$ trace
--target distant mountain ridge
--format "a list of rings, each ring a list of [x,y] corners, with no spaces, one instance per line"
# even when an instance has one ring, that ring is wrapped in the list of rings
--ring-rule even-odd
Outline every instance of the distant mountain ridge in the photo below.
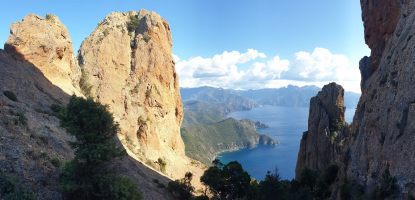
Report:
[[[211,104],[216,104],[222,106],[226,114],[233,111],[245,110],[249,110],[260,105],[253,100],[243,96],[236,90],[231,90],[219,88],[210,87],[204,86],[206,87],[190,88],[180,88],[181,95],[183,102],[194,100],[203,102],[207,102]]]
[[[227,102],[228,107],[227,107],[230,112],[238,110],[249,110],[258,106],[263,105],[283,106],[292,107],[308,107],[309,105],[310,98],[316,95],[321,88],[314,86],[305,86],[301,87],[289,85],[287,87],[279,88],[269,88],[253,90],[238,90],[218,88],[205,86],[194,88],[180,88],[182,98],[183,102],[194,100],[206,102],[221,103]],[[345,92],[345,106],[348,108],[355,108],[359,100],[360,94],[351,92]]]

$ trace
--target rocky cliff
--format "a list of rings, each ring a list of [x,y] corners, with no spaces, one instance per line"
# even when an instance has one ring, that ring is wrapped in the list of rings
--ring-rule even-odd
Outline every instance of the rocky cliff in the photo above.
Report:
[[[344,139],[337,141],[343,141],[334,144],[339,147],[335,152],[330,146],[321,152],[329,158],[328,162],[336,163],[340,168],[339,183],[347,179],[355,181],[366,187],[366,193],[373,192],[374,188],[382,184],[384,172],[389,172],[392,177],[396,178],[399,189],[400,197],[408,196],[414,198],[415,172],[413,168],[415,161],[415,140],[413,132],[415,131],[415,92],[414,83],[415,71],[413,66],[415,54],[415,42],[413,38],[415,31],[415,1],[411,0],[405,1],[393,0],[389,1],[361,0],[363,21],[364,21],[366,42],[372,50],[371,57],[366,57],[360,62],[362,75],[362,95],[356,111],[352,125],[343,132]],[[322,138],[322,130],[314,131],[310,131],[302,141],[299,161],[297,168],[307,167],[314,168],[319,161],[318,153],[320,148],[315,146],[313,151],[309,154],[304,151],[306,144],[312,143],[317,138]],[[314,120],[324,119],[324,116],[315,116]],[[329,156],[334,153],[335,157]]]
[[[89,96],[100,102],[109,106],[121,128],[119,138],[132,158],[126,157],[116,161],[115,170],[134,179],[138,184],[146,199],[171,199],[167,191],[158,185],[167,183],[170,179],[183,178],[185,171],[192,171],[196,177],[202,173],[201,164],[186,157],[184,153],[184,145],[179,131],[183,115],[178,83],[171,52],[171,38],[169,26],[160,16],[152,12],[140,11],[141,12],[113,13],[106,17],[83,43],[77,60],[73,53],[72,43],[68,31],[56,16],[48,14],[45,18],[32,14],[26,16],[23,20],[12,25],[9,38],[4,49],[0,52],[0,174],[11,174],[24,182],[33,189],[40,199],[59,199],[59,163],[72,159],[73,153],[67,142],[73,139],[60,127],[58,118],[51,108],[53,104],[63,106],[68,102],[70,95]]]
[[[344,118],[344,113],[345,109],[343,100],[344,96],[344,91],[342,87],[334,83],[332,83],[323,87],[321,91],[315,97],[311,98],[308,123],[308,131],[304,132],[301,140],[300,149],[297,161],[296,171],[297,179],[301,172],[306,167],[310,169],[320,171],[325,169],[336,160],[336,157],[339,152],[338,142],[340,138],[345,138],[341,135],[345,132],[344,130],[347,125]]]
[[[180,134],[180,127],[183,117],[183,113],[177,76],[171,50],[172,44],[170,28],[167,22],[155,13],[142,10],[138,12],[112,13],[106,17],[82,44],[79,53],[79,61],[82,71],[81,87],[84,93],[98,101],[109,106],[116,120],[120,125],[121,130],[119,136],[124,145],[134,157],[162,171],[167,175],[173,178],[183,178],[186,170],[193,171],[196,175],[200,173],[192,163],[185,155],[184,144]]]
[[[72,44],[69,34],[66,28],[59,19],[58,17],[49,14],[45,18],[32,14],[28,14],[22,21],[12,24],[10,30],[10,35],[4,47],[6,52],[14,57],[31,63],[42,72],[47,79],[67,93],[72,94],[80,95],[78,88],[80,75],[80,69],[74,56]]]

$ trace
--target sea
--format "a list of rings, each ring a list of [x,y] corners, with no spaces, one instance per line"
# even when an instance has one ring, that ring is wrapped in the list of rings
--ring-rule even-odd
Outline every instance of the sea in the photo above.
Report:
[[[268,170],[273,173],[277,171],[281,178],[290,180],[295,177],[295,169],[300,142],[303,132],[307,130],[308,116],[309,108],[301,107],[261,106],[248,111],[231,112],[228,116],[237,119],[249,119],[255,121],[259,121],[269,126],[270,128],[260,129],[257,131],[262,134],[266,134],[277,140],[278,144],[274,146],[264,146],[260,145],[257,147],[249,149],[243,149],[232,152],[227,152],[220,154],[217,158],[223,163],[227,163],[231,161],[238,161],[251,176],[257,180],[263,180]],[[350,123],[352,121],[355,109],[347,109],[345,115],[346,121]]]

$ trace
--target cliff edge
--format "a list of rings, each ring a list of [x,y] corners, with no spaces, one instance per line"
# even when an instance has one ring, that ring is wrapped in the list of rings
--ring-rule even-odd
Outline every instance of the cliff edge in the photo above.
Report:
[[[196,162],[185,156],[185,147],[180,134],[180,128],[183,117],[183,109],[180,96],[178,76],[175,71],[175,64],[171,53],[172,43],[170,28],[167,22],[156,13],[143,10],[137,12],[113,13],[109,14],[83,42],[80,49],[78,58],[82,73],[81,86],[85,95],[93,98],[100,103],[108,105],[120,127],[119,137],[125,147],[132,156],[159,171],[174,179],[183,178],[186,171],[191,171],[198,178],[202,172]]]
[[[183,140],[180,135],[180,127],[183,115],[177,75],[171,52],[172,43],[169,24],[155,13],[143,10],[138,12],[112,13],[106,17],[83,43],[80,49],[78,57],[74,56],[72,44],[68,31],[58,17],[48,14],[44,18],[31,13],[22,20],[11,25],[10,35],[0,55],[0,182],[4,175],[10,175],[21,181],[35,192],[37,199],[61,199],[59,187],[60,164],[73,159],[73,151],[68,142],[73,140],[60,125],[57,115],[52,108],[66,105],[71,95],[92,97],[100,103],[108,105],[120,127],[119,139],[131,157],[124,157],[114,161],[115,169],[118,173],[131,177],[138,185],[145,199],[172,199],[170,193],[159,184],[166,185],[172,179],[183,178],[186,172],[191,170],[196,178],[203,172],[203,164],[185,157]]]
[[[415,41],[413,37],[415,33],[415,1],[411,0],[406,1],[390,0],[392,1],[361,0],[362,12],[362,18],[364,22],[366,42],[372,51],[370,57],[364,57],[360,63],[362,78],[362,94],[351,126],[343,129],[337,141],[331,145],[325,145],[321,148],[319,141],[326,141],[325,126],[314,129],[315,123],[321,121],[328,121],[325,114],[313,117],[316,112],[312,113],[315,103],[311,102],[310,114],[309,129],[302,140],[297,167],[297,177],[300,169],[305,167],[320,170],[324,163],[335,163],[340,169],[337,179],[338,188],[347,181],[352,181],[363,186],[366,194],[374,192],[377,188],[381,187],[387,177],[394,177],[398,190],[399,195],[389,198],[414,198],[415,188],[415,171],[413,167],[415,163],[415,137],[413,133],[415,129],[415,92],[414,83],[415,71],[413,66],[415,55]],[[339,97],[335,94],[331,94],[333,99]]]

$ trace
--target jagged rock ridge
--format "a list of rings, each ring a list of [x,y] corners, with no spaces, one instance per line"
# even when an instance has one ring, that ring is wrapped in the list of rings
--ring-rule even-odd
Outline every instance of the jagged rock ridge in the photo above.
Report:
[[[111,13],[83,43],[77,60],[73,54],[72,43],[65,27],[56,16],[48,15],[44,18],[31,14],[11,26],[11,34],[5,46],[5,51],[0,50],[0,138],[3,144],[0,144],[0,173],[12,174],[25,181],[36,193],[40,199],[59,199],[59,168],[53,164],[52,160],[68,161],[73,157],[73,153],[67,142],[72,139],[59,125],[59,121],[51,109],[52,105],[65,105],[72,94],[90,96],[109,106],[121,128],[120,139],[131,156],[142,163],[127,157],[117,161],[116,168],[120,173],[134,178],[143,192],[145,199],[171,199],[166,190],[159,187],[153,180],[157,179],[159,183],[166,184],[170,179],[149,169],[162,170],[157,162],[159,158],[167,163],[165,174],[172,178],[182,178],[186,171],[193,171],[196,177],[203,171],[184,155],[184,146],[179,131],[183,114],[177,78],[171,53],[171,39],[169,25],[157,14],[146,11],[118,13]],[[7,90],[16,94],[18,100],[14,101],[4,95]],[[138,20],[131,24],[133,18]]]
[[[4,47],[6,52],[15,57],[29,62],[36,66],[44,75],[49,80],[54,84],[69,94],[73,94],[80,95],[79,90],[80,69],[74,56],[72,44],[69,34],[64,24],[60,21],[58,17],[49,14],[46,18],[43,18],[33,14],[29,14],[21,21],[11,25],[10,35]]]
[[[83,72],[81,84],[85,94],[104,104],[108,104],[117,122],[119,122],[121,131],[119,136],[124,145],[131,155],[157,169],[162,170],[159,161],[163,160],[166,164],[163,172],[170,177],[177,179],[183,177],[186,170],[191,171],[197,176],[202,173],[185,155],[184,144],[180,134],[180,128],[183,116],[183,110],[180,96],[178,76],[175,71],[175,64],[171,53],[172,44],[170,28],[167,22],[155,13],[142,10],[138,12],[112,13],[108,15],[82,44],[79,53],[79,63]]]
[[[330,147],[322,152],[336,155],[327,161],[336,164],[341,168],[338,179],[339,186],[346,179],[355,181],[366,187],[366,193],[373,192],[374,188],[381,183],[383,173],[388,170],[392,177],[396,178],[400,194],[399,198],[414,198],[415,188],[415,171],[413,167],[415,163],[415,122],[415,92],[414,83],[415,71],[413,66],[415,55],[415,42],[413,38],[415,31],[415,1],[411,0],[404,1],[396,0],[387,1],[361,0],[362,10],[362,17],[364,21],[366,42],[372,50],[371,57],[366,57],[361,61],[362,81],[362,94],[351,127],[344,130],[334,144],[337,148],[335,152]],[[302,147],[297,168],[308,167],[314,168],[314,165],[304,160],[311,160],[318,162],[319,157],[315,156],[317,150],[310,154],[305,154]],[[301,145],[311,142],[308,138],[320,138],[324,136],[310,136],[310,131]],[[321,134],[319,130],[313,134]]]
[[[339,139],[344,137],[340,135],[344,132],[343,128],[347,126],[344,116],[345,109],[343,100],[344,96],[344,91],[342,87],[334,83],[332,83],[323,87],[321,91],[315,97],[311,98],[308,123],[308,131],[304,132],[301,140],[300,149],[297,161],[296,172],[297,178],[305,167],[318,171],[326,169],[331,164],[335,161],[338,151],[337,144]]]

